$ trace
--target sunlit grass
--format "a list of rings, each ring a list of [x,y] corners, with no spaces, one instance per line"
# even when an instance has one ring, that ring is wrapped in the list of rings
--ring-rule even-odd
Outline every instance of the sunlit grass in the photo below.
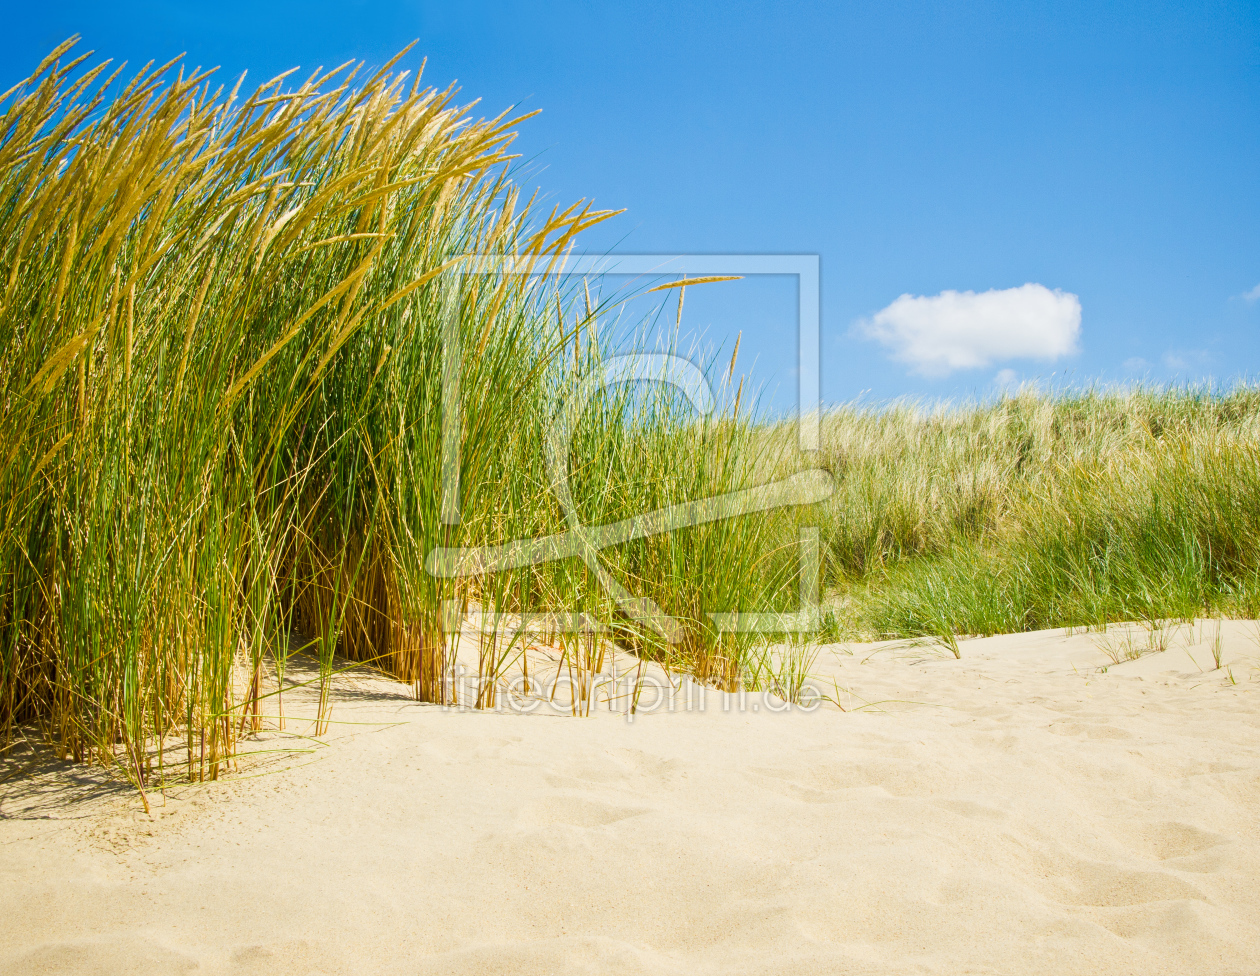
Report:
[[[242,736],[284,716],[283,676],[295,652],[313,656],[320,733],[330,720],[332,677],[347,661],[367,663],[413,686],[418,700],[450,704],[458,632],[448,612],[582,613],[606,627],[607,640],[557,629],[543,637],[563,652],[570,682],[589,703],[609,641],[721,688],[764,687],[797,699],[813,657],[801,643],[772,655],[759,635],[721,632],[710,615],[798,609],[798,528],[819,525],[831,606],[822,619],[827,635],[931,636],[958,654],[954,635],[1255,614],[1260,607],[1260,395],[1253,389],[1022,394],[992,404],[937,410],[840,408],[823,417],[821,458],[799,455],[791,426],[755,425],[735,363],[699,363],[715,381],[715,407],[706,415],[661,383],[603,385],[572,424],[563,493],[548,446],[567,396],[624,351],[600,337],[599,322],[616,305],[563,278],[506,273],[494,256],[525,253],[547,269],[586,227],[608,215],[581,204],[545,212],[520,200],[507,168],[513,118],[473,119],[450,92],[424,88],[392,64],[369,76],[350,65],[297,82],[282,76],[248,94],[172,64],[124,78],[68,57],[67,44],[0,100],[0,459],[0,733],[35,725],[63,756],[113,765],[139,785],[161,776],[215,778]],[[602,580],[578,557],[460,578],[427,570],[433,551],[507,543],[625,519],[789,476],[821,462],[835,474],[836,493],[825,505],[727,518],[615,545],[600,552]],[[490,637],[479,650],[480,708],[495,706],[495,682],[521,651],[511,637]],[[454,431],[460,485],[457,519],[442,518],[444,427]],[[449,424],[443,376],[459,378],[459,422]],[[664,629],[636,617],[625,594],[671,621]],[[473,275],[455,260],[466,253],[491,256]]]
[[[823,422],[824,451],[842,478],[821,522],[828,545],[828,581],[849,631],[875,635],[991,634],[1061,626],[1098,626],[1120,621],[1154,622],[1214,615],[1255,616],[1260,609],[1260,393],[1248,386],[1229,392],[1195,389],[1069,392],[1053,395],[1027,391],[992,404],[937,409],[838,410]]]
[[[318,659],[320,727],[329,721],[331,679],[340,660],[369,662],[413,686],[421,701],[447,702],[455,647],[444,613],[476,602],[514,612],[580,608],[610,621],[622,639],[674,667],[736,685],[748,662],[749,640],[715,633],[705,614],[781,602],[793,588],[793,563],[757,548],[774,534],[775,519],[704,526],[605,553],[611,571],[680,622],[683,642],[671,645],[618,614],[581,560],[571,559],[482,578],[444,579],[424,570],[433,548],[491,544],[565,529],[543,448],[564,392],[614,352],[596,338],[600,308],[560,279],[504,273],[493,255],[531,254],[543,270],[603,213],[582,204],[544,212],[521,202],[506,168],[514,118],[475,119],[446,92],[424,87],[391,64],[369,76],[351,64],[298,82],[284,75],[248,93],[177,65],[145,68],[130,79],[71,56],[68,42],[0,100],[0,357],[4,386],[0,447],[0,731],[34,722],[64,756],[116,765],[139,785],[175,736],[183,741],[188,778],[214,778],[240,735],[283,713],[282,678],[294,647]],[[747,421],[736,420],[738,395],[704,419],[668,390],[603,389],[574,432],[570,461],[572,495],[583,522],[596,523],[753,483],[760,476]],[[443,375],[458,376],[458,520],[442,519]],[[472,275],[455,256],[491,255]],[[457,354],[443,338],[453,320]]]

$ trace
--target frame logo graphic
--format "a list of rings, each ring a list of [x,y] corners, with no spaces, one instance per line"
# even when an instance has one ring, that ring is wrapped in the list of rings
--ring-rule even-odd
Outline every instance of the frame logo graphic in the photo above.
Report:
[[[681,640],[681,626],[650,599],[635,597],[604,568],[598,552],[607,546],[732,517],[824,500],[835,491],[831,473],[813,468],[766,485],[673,505],[608,525],[582,526],[568,486],[569,439],[587,403],[601,388],[625,381],[663,382],[678,388],[700,414],[710,413],[716,402],[706,376],[693,362],[673,354],[629,353],[608,358],[602,370],[581,377],[558,408],[544,450],[553,489],[566,517],[567,531],[543,537],[516,540],[500,546],[433,549],[426,558],[426,571],[440,578],[472,576],[574,557],[581,558],[626,617],[651,628],[671,644]],[[774,255],[666,254],[571,256],[544,270],[533,256],[469,254],[456,258],[455,283],[465,274],[515,274],[545,276],[651,275],[655,276],[792,275],[797,278],[798,318],[798,443],[803,452],[817,452],[819,446],[820,396],[820,284],[818,255]],[[461,399],[460,390],[461,339],[453,300],[443,321],[441,521],[449,526],[459,524]],[[794,613],[707,613],[717,628],[725,632],[810,633],[818,628],[820,551],[817,526],[801,527],[797,546],[800,576],[799,609]],[[605,629],[582,612],[569,612],[522,620],[519,628],[574,632]],[[462,612],[452,600],[446,606],[448,629],[457,629]],[[488,628],[484,619],[476,621],[486,633],[507,631],[496,613]]]

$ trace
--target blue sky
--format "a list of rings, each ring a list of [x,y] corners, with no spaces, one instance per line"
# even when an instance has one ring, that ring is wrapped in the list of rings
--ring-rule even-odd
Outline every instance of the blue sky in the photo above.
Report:
[[[490,114],[515,104],[544,111],[521,129],[522,180],[558,203],[582,197],[628,212],[585,236],[588,251],[814,253],[822,257],[823,397],[982,396],[1022,378],[1087,381],[1235,379],[1260,372],[1260,290],[1260,230],[1260,3],[1060,3],[665,4],[193,3],[43,4],[9,10],[0,49],[4,89],[71,32],[103,55],[137,64],[187,51],[188,60],[259,81],[295,64],[308,68],[359,58],[378,64],[417,38],[413,67],[427,55],[426,80],[442,86],[453,79]],[[787,408],[795,398],[794,292],[785,279],[692,288],[683,325],[726,349],[742,331],[741,364],[768,386],[767,404]],[[1019,296],[1034,296],[1053,318],[1020,317]],[[984,296],[1032,283],[1043,292]],[[1080,310],[1073,327],[1070,295]]]

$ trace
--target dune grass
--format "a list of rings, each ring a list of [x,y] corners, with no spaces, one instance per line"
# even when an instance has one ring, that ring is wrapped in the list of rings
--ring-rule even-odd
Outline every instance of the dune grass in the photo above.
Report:
[[[583,204],[543,211],[520,200],[507,168],[514,118],[474,119],[449,90],[426,89],[390,64],[369,76],[352,64],[296,82],[284,75],[248,93],[173,63],[131,75],[71,55],[68,41],[0,101],[0,358],[4,387],[0,450],[0,732],[35,722],[63,756],[118,764],[139,784],[152,775],[152,744],[183,740],[186,776],[213,779],[240,734],[260,725],[265,675],[280,680],[298,633],[319,661],[322,722],[336,660],[372,662],[433,702],[449,702],[452,643],[444,611],[477,602],[517,612],[579,608],[615,616],[589,568],[574,558],[481,579],[447,579],[425,571],[425,556],[437,547],[493,544],[565,528],[543,454],[559,395],[613,352],[594,333],[599,309],[561,279],[506,273],[494,255],[525,254],[545,270],[584,228],[608,215]],[[757,467],[739,454],[755,446],[729,404],[699,420],[670,390],[633,394],[613,385],[601,391],[574,431],[569,468],[574,501],[585,522],[625,519],[649,507],[741,486]],[[738,682],[746,644],[705,627],[706,613],[755,605],[791,590],[790,567],[742,547],[774,521],[761,519],[755,532],[715,525],[629,546],[609,561],[682,623],[683,642],[666,646],[624,619],[621,633],[676,666]],[[458,512],[443,518],[443,376],[458,378]],[[461,254],[489,255],[474,275],[454,260]],[[712,568],[742,569],[733,586]]]
[[[794,610],[808,582],[796,554],[801,525],[819,526],[831,604],[826,635],[936,636],[957,651],[953,635],[1213,615],[1257,615],[1260,574],[1260,393],[1181,390],[1020,395],[965,408],[843,407],[823,417],[821,461],[835,473],[836,495],[819,507],[773,509],[625,542],[601,551],[598,571],[576,556],[467,577],[431,571],[434,552],[506,543],[630,519],[671,505],[748,488],[813,467],[784,428],[754,423],[732,361],[700,363],[714,381],[716,406],[704,414],[666,384],[599,383],[581,411],[566,414],[568,398],[625,353],[599,332],[618,302],[558,276],[511,274],[497,255],[520,254],[549,269],[583,229],[609,215],[584,204],[546,211],[521,200],[508,167],[513,118],[474,119],[452,91],[423,88],[393,63],[369,75],[351,64],[297,82],[284,75],[248,93],[172,63],[129,76],[71,55],[68,42],[0,103],[0,737],[33,724],[64,757],[110,764],[136,782],[215,778],[242,736],[283,711],[284,669],[299,646],[317,662],[321,726],[329,721],[331,677],[346,661],[368,663],[413,686],[420,701],[451,703],[456,629],[448,617],[474,605],[495,614],[586,614],[617,644],[722,688],[763,687],[797,698],[812,656],[799,642],[775,658],[758,635],[723,632],[709,614]],[[576,689],[592,689],[605,644],[557,625],[548,638],[563,647]],[[494,679],[519,649],[508,636],[482,644],[477,707],[495,705]],[[454,511],[444,511],[443,454],[456,453],[460,487]],[[458,257],[487,255],[473,274]],[[669,626],[635,610],[650,603]],[[457,379],[458,411],[443,395]]]
[[[851,407],[833,412],[823,423],[824,450],[839,475],[839,489],[822,517],[837,630],[867,635],[926,636],[1011,632],[1059,626],[1099,626],[1118,621],[1156,622],[1221,614],[1254,617],[1260,610],[1260,391],[1246,385],[1230,391],[1161,389],[1067,391],[1052,395],[1029,390],[990,404],[928,410],[905,405],[880,410]]]

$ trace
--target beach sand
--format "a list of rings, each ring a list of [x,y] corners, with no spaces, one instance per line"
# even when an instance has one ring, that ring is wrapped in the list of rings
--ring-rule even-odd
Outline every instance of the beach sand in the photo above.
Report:
[[[813,670],[833,705],[780,711],[776,698],[708,694],[628,718],[600,707],[592,717],[444,709],[410,701],[408,688],[366,675],[341,677],[331,731],[321,742],[267,733],[244,749],[306,749],[249,756],[224,780],[151,793],[151,817],[133,790],[104,784],[98,772],[29,755],[32,766],[0,783],[0,971],[7,974],[850,973],[1239,974],[1260,972],[1260,656],[1254,622],[1225,622],[1222,669],[1213,668],[1210,622],[1175,633],[1170,649],[1118,665],[1109,662],[1096,635],[1055,631],[960,641],[961,660],[936,645],[856,644],[823,647]],[[299,694],[291,693],[289,732],[305,732]]]

